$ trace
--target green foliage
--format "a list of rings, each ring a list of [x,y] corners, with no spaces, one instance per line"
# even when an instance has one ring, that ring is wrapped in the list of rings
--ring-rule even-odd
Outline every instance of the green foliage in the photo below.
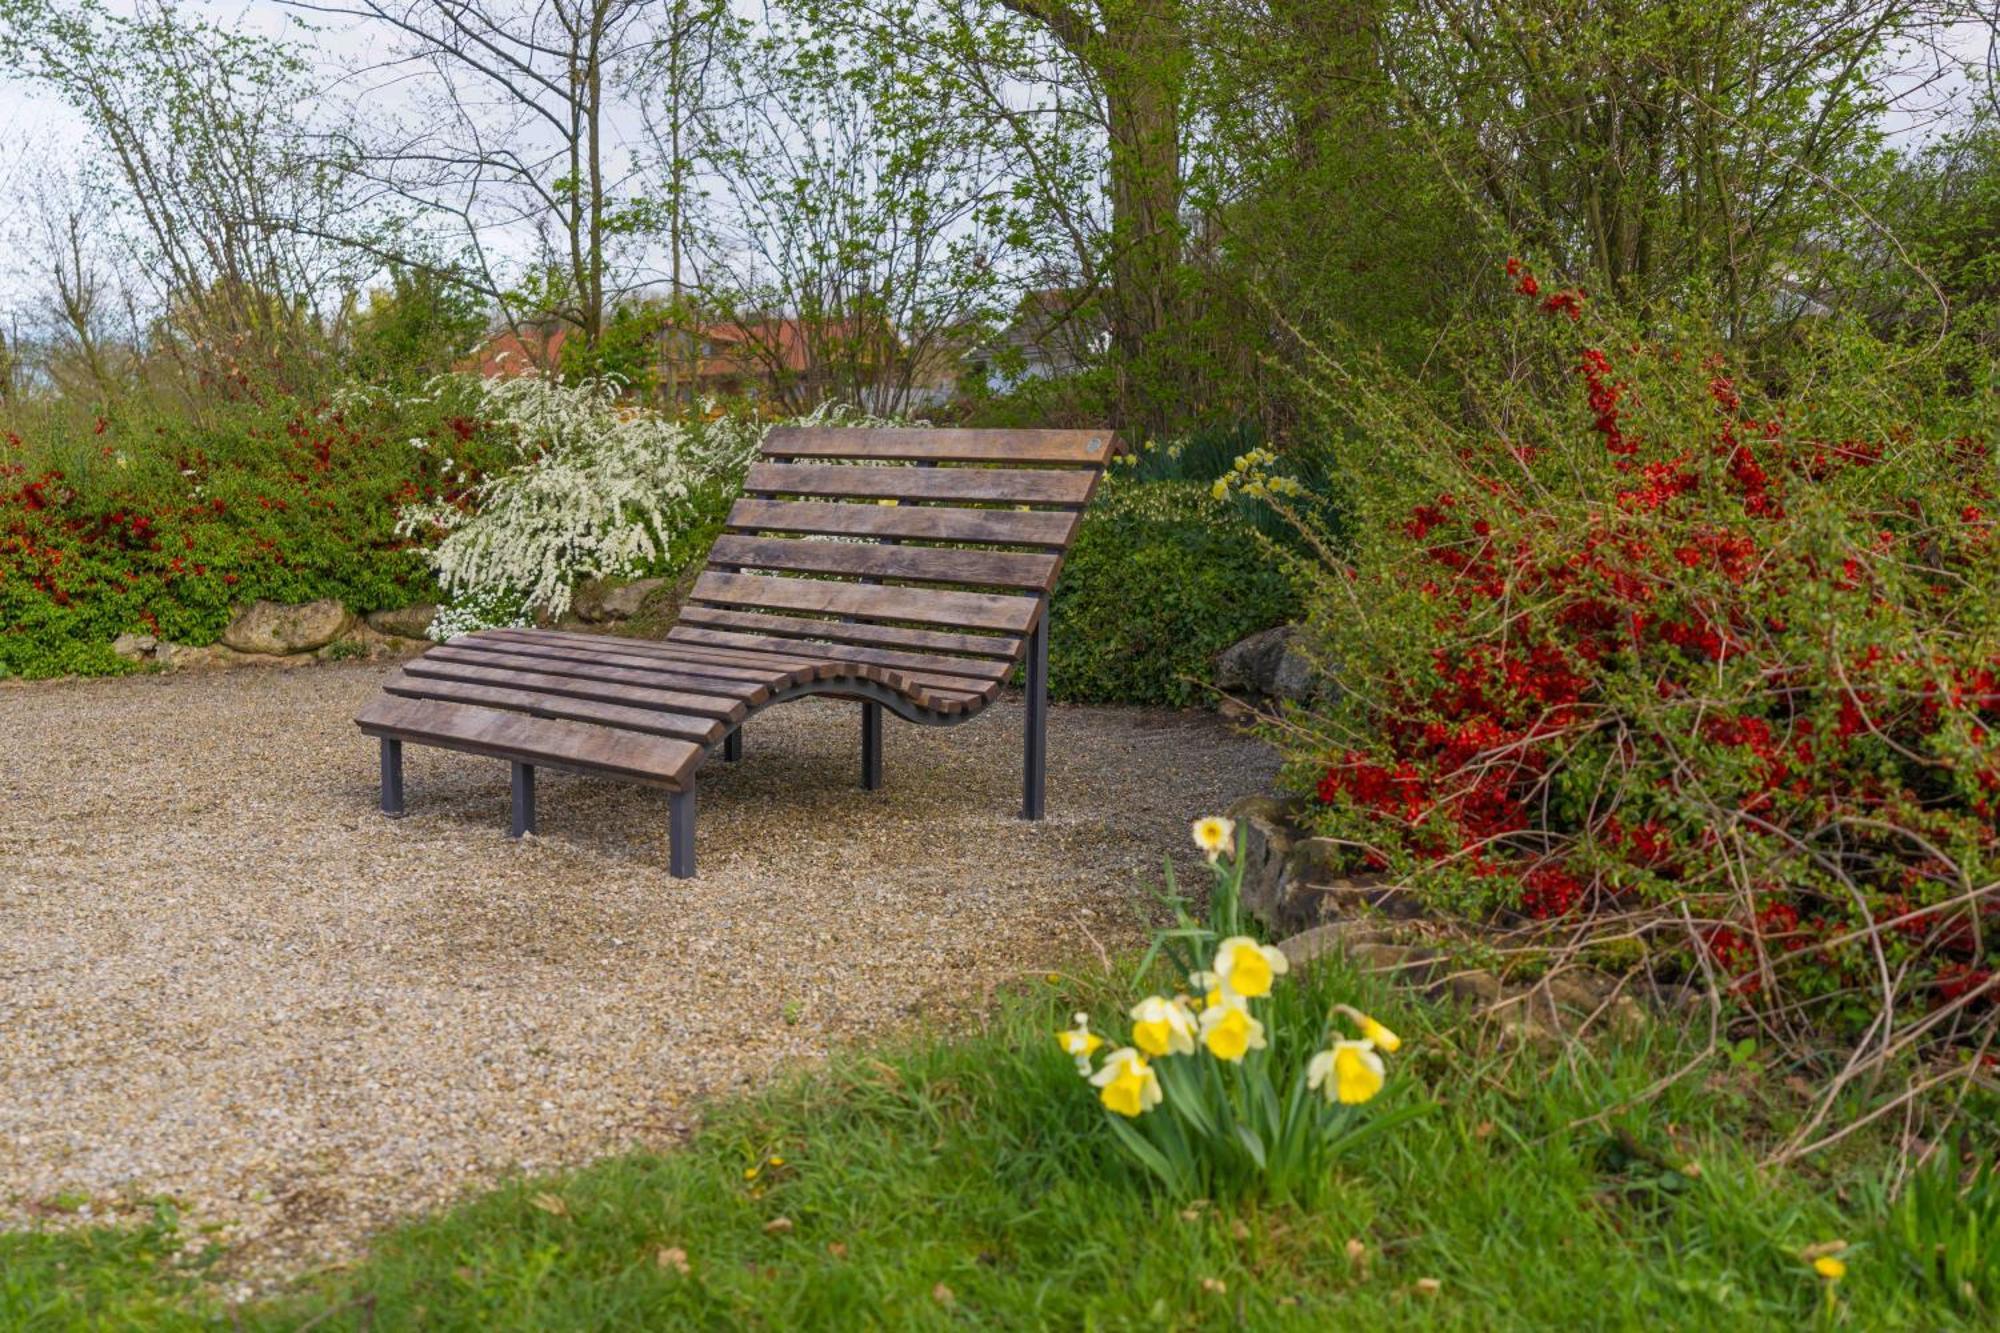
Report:
[[[506,455],[459,398],[447,392],[425,399],[352,392],[333,400],[249,399],[218,405],[201,421],[134,402],[107,418],[78,423],[54,412],[17,416],[0,442],[0,675],[36,677],[129,670],[110,650],[111,641],[128,630],[194,646],[215,641],[236,607],[259,598],[288,603],[335,597],[359,613],[433,599],[436,584],[412,543],[394,530],[398,504],[453,498]]]
[[[1184,705],[1201,700],[1217,653],[1249,634],[1288,620],[1300,607],[1295,589],[1266,542],[1232,507],[1211,499],[1207,487],[1195,482],[1135,482],[1116,476],[1106,482],[1088,512],[1052,598],[1051,695],[1066,701]]]
[[[1833,1288],[1834,1314],[1853,1328],[1979,1328],[1986,1318],[1942,1303],[1881,1245],[1862,1207],[1891,1169],[1889,1136],[1856,1135],[1842,1155],[1809,1169],[1761,1170],[1753,1155],[1798,1112],[1786,1095],[1707,1062],[1648,1103],[1639,1094],[1694,1056],[1669,1033],[1616,1048],[1580,1047],[1559,1059],[1482,1047],[1448,1014],[1392,998],[1331,962],[1298,980],[1316,1004],[1356,998],[1405,1036],[1404,1059],[1440,1107],[1340,1165],[1321,1206],[1173,1202],[1103,1142],[1101,1114],[1050,1036],[1077,1008],[1110,1007],[1121,987],[1103,974],[1034,983],[969,1032],[834,1054],[828,1067],[770,1092],[708,1107],[698,1134],[679,1152],[621,1156],[566,1175],[519,1180],[374,1239],[366,1260],[226,1313],[218,1284],[193,1294],[169,1232],[0,1235],[0,1323],[24,1329],[229,1327],[260,1330],[456,1329],[1054,1327],[1227,1329],[1653,1327],[1705,1329],[1804,1327],[1827,1306],[1826,1287],[1801,1256],[1811,1247],[1846,1237],[1848,1276]],[[1585,1118],[1621,1103],[1637,1103],[1601,1124]]]
[[[1927,1164],[1915,1171],[1889,1212],[1884,1227],[1886,1243],[1899,1249],[1912,1272],[1940,1301],[1970,1316],[1989,1315],[2000,1306],[2000,1170],[1989,1146],[1981,1149],[1967,1170],[1956,1151],[1941,1147]]]
[[[366,307],[355,318],[350,336],[348,368],[360,381],[393,391],[410,391],[455,368],[455,364],[475,347],[487,324],[483,301],[467,287],[434,267],[392,266],[389,287],[372,290]]]

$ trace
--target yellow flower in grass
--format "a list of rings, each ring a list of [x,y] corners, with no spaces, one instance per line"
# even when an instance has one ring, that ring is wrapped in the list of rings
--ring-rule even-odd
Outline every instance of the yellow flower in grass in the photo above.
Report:
[[[1153,995],[1135,1005],[1129,1013],[1133,1022],[1132,1037],[1134,1044],[1148,1056],[1159,1057],[1171,1054],[1190,1054],[1194,1048],[1194,1028],[1189,1012],[1178,1002]]]
[[[1350,1006],[1342,1004],[1334,1007],[1336,1012],[1343,1014],[1352,1020],[1358,1028],[1362,1038],[1381,1050],[1391,1053],[1397,1052],[1403,1043],[1399,1035],[1368,1015]]]
[[[1290,964],[1280,949],[1262,945],[1246,935],[1224,939],[1219,947],[1213,969],[1224,991],[1242,998],[1258,998],[1269,994],[1275,976],[1285,974]]]
[[[1193,840],[1211,862],[1233,850],[1234,825],[1232,820],[1224,817],[1209,816],[1194,822],[1192,829]]]
[[[1829,1282],[1837,1282],[1847,1274],[1847,1267],[1843,1260],[1833,1255],[1822,1255],[1813,1261],[1814,1271],[1823,1279]]]
[[[1063,1051],[1075,1060],[1080,1074],[1088,1075],[1090,1057],[1103,1045],[1103,1039],[1088,1030],[1088,1015],[1079,1011],[1074,1017],[1076,1028],[1055,1034]]]
[[[1368,1102],[1382,1090],[1386,1077],[1383,1063],[1370,1041],[1337,1040],[1331,1048],[1314,1055],[1308,1066],[1308,1084],[1311,1089],[1322,1090],[1329,1100],[1351,1105]]]
[[[1241,1003],[1224,1001],[1205,1010],[1201,1022],[1202,1039],[1210,1053],[1219,1059],[1231,1062],[1241,1062],[1249,1050],[1266,1048],[1264,1025]]]
[[[1127,1047],[1113,1051],[1090,1081],[1100,1089],[1100,1099],[1108,1111],[1134,1119],[1161,1102],[1163,1095],[1157,1076],[1138,1050]]]

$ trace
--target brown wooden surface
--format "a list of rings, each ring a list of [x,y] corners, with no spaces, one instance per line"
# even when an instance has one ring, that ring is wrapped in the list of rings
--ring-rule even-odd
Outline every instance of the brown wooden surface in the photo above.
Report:
[[[573,676],[484,665],[469,665],[433,653],[405,663],[403,675],[476,686],[491,686],[672,712],[730,722],[740,721],[748,712],[748,705],[740,698],[708,693],[661,689]]]
[[[1109,430],[1062,430],[793,427],[770,430],[762,448],[766,456],[993,463],[1040,463],[1103,466],[1116,449],[1116,437]]]
[[[815,501],[781,501],[746,497],[736,502],[727,518],[728,529],[738,532],[779,531],[828,536],[868,536],[905,540],[934,540],[973,544],[1024,545],[1059,548],[1068,546],[1082,517],[1077,512],[1058,510],[979,509],[929,505],[889,505]]]
[[[1046,592],[1052,584],[1058,564],[1057,556],[1034,553],[921,546],[871,545],[852,542],[753,537],[726,534],[717,538],[710,555],[711,565],[987,586]]]
[[[700,716],[643,707],[578,698],[561,691],[470,683],[459,680],[398,672],[383,684],[386,693],[407,697],[445,700],[525,713],[534,716],[574,720],[687,739],[705,747],[721,739],[731,725],[718,717]]]
[[[1011,671],[1011,664],[987,658],[958,657],[825,643],[808,643],[801,640],[678,624],[669,633],[668,640],[776,652],[806,651],[829,659],[917,671],[939,672],[981,681],[1004,679]]]
[[[705,572],[697,580],[690,596],[692,600],[744,607],[822,613],[1025,634],[1032,628],[1040,604],[1034,597],[855,584],[820,580]]]
[[[739,630],[847,644],[976,656],[1010,661],[1019,655],[1022,640],[1016,636],[941,632],[753,611],[734,610],[689,603],[679,613],[680,624]]]
[[[546,763],[660,785],[675,786],[703,755],[703,747],[689,741],[561,719],[533,717],[526,714],[440,700],[414,699],[385,693],[370,702],[355,719],[363,732],[512,760]]]
[[[855,466],[824,464],[756,463],[748,470],[745,492],[920,501],[975,502],[1082,505],[1090,498],[1100,473],[1096,470],[1022,470],[991,468],[920,468],[904,466]]]
[[[763,702],[773,691],[766,685],[691,675],[685,672],[666,670],[659,665],[624,666],[557,653],[507,652],[456,641],[428,652],[420,661],[442,660],[471,665],[535,672],[725,697],[753,707]]]

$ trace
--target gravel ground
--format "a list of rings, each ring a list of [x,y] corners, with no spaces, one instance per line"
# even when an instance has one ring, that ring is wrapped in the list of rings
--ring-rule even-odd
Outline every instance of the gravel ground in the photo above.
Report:
[[[885,791],[858,790],[858,707],[817,700],[773,710],[751,723],[742,765],[712,764],[703,782],[698,880],[666,876],[664,794],[550,771],[539,784],[541,837],[507,840],[505,764],[423,748],[405,751],[410,816],[392,824],[375,813],[376,750],[349,722],[385,673],[380,666],[350,665],[0,688],[0,1225],[128,1215],[146,1198],[170,1194],[230,1247],[232,1269],[258,1281],[352,1256],[370,1229],[516,1170],[544,1170],[684,1133],[700,1097],[747,1086],[853,1038],[979,1002],[996,982],[1128,941],[1162,850],[1183,845],[1187,820],[1268,783],[1273,757],[1205,715],[1057,707],[1051,719],[1049,820],[1037,827],[1018,820],[1019,702],[950,731],[887,723]]]

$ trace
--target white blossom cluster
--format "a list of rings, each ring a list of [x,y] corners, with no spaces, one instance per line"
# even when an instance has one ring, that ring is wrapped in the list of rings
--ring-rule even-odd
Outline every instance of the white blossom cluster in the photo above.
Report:
[[[761,438],[757,425],[733,420],[681,421],[620,402],[616,382],[599,380],[567,385],[525,377],[479,382],[476,393],[479,416],[510,435],[521,462],[477,481],[460,505],[440,501],[408,506],[398,515],[398,531],[406,535],[443,535],[427,556],[451,601],[435,629],[460,633],[495,622],[481,618],[506,608],[506,619],[562,616],[580,579],[631,574],[666,556],[671,544],[696,519],[690,497],[703,483],[738,483]],[[458,465],[449,456],[441,464],[449,477]]]

